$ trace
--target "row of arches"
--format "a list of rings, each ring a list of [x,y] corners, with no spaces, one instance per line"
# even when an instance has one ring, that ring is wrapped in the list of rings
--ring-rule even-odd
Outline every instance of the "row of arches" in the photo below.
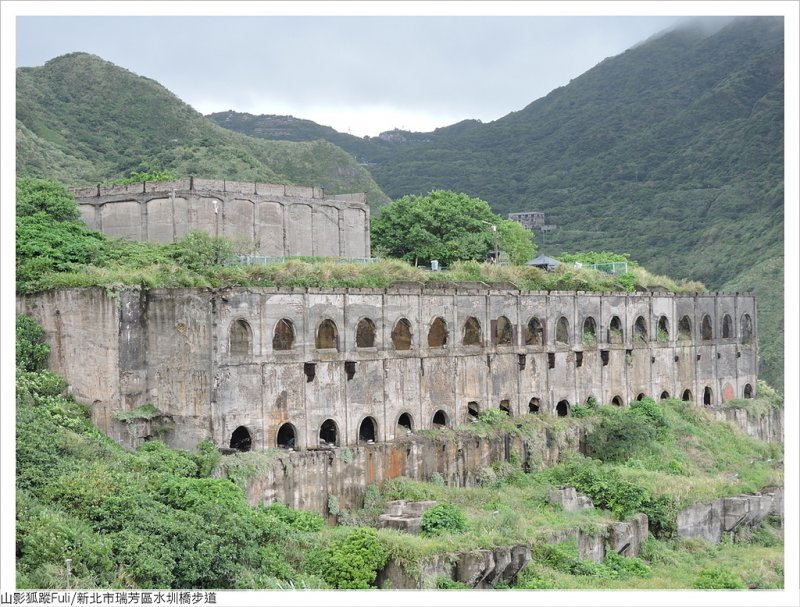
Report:
[[[320,446],[340,446],[341,438],[338,424],[330,417],[319,426],[318,441]],[[286,449],[296,449],[298,437],[296,427],[288,422],[280,426],[276,435],[276,447]],[[366,416],[360,424],[358,431],[358,444],[372,444],[378,440],[378,423],[372,416]],[[249,451],[252,447],[252,435],[246,426],[239,426],[232,433],[229,444],[230,448],[242,451]],[[414,421],[410,413],[404,411],[397,420],[397,435],[410,434],[414,431]],[[432,428],[450,427],[451,420],[446,412],[441,409],[435,412],[431,420]],[[555,414],[560,417],[570,416],[571,404],[566,398],[556,403]],[[467,419],[477,420],[482,409],[477,401],[470,401],[467,405]],[[528,413],[537,414],[542,410],[541,398],[533,397],[528,404]],[[703,392],[703,405],[708,406],[715,404],[713,390],[707,385]],[[511,406],[508,400],[501,400],[498,409],[512,416]],[[744,398],[753,398],[753,386],[749,383],[744,386],[743,393]],[[694,399],[690,389],[685,389],[680,396],[683,401],[690,402]],[[615,395],[611,400],[612,405],[622,407],[624,404],[621,396]],[[669,392],[663,391],[658,398],[665,400],[670,398]],[[647,396],[643,393],[639,393],[635,400],[640,402]],[[595,398],[589,396],[586,402],[591,403]]]
[[[240,357],[250,356],[252,352],[252,330],[248,322],[239,318],[230,325],[230,355]],[[276,323],[273,333],[272,346],[273,351],[288,351],[293,349],[296,337],[294,322],[284,317]],[[339,350],[339,331],[333,319],[323,319],[317,327],[315,335],[315,348]],[[491,341],[494,346],[511,346],[515,344],[515,327],[505,315],[491,321]],[[410,350],[414,343],[411,322],[406,318],[400,318],[395,324],[390,335],[393,349],[399,351]],[[546,342],[545,322],[533,316],[523,328],[523,340],[525,346],[543,346]],[[446,321],[441,317],[435,317],[429,328],[427,338],[428,348],[442,348],[448,344],[450,334]],[[483,346],[483,334],[480,321],[471,315],[465,321],[462,328],[460,344],[464,346]],[[355,335],[357,348],[374,348],[376,344],[376,325],[371,319],[365,317],[358,322]],[[597,321],[588,315],[583,322],[579,339],[584,345],[594,345],[599,341]],[[554,344],[571,345],[572,341],[569,320],[562,315],[555,324]],[[605,336],[608,343],[623,343],[624,339],[622,324],[618,316],[612,316]],[[643,316],[638,316],[631,327],[633,342],[648,342],[647,322]],[[682,341],[692,340],[692,322],[689,316],[683,316],[678,323],[677,340]],[[668,317],[661,315],[658,320],[655,341],[665,342],[670,340],[671,334]],[[741,319],[739,336],[743,345],[752,341],[752,320],[749,314],[744,314]],[[714,339],[710,315],[704,315],[701,321],[700,338],[705,341]],[[722,320],[721,335],[724,340],[735,337],[731,315],[725,314]]]

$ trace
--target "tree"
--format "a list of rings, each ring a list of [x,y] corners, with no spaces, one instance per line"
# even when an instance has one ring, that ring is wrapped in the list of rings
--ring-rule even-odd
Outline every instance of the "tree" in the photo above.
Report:
[[[17,217],[31,216],[39,212],[43,212],[56,221],[76,221],[80,219],[77,203],[73,196],[67,192],[63,186],[57,182],[41,179],[23,178],[16,181],[16,211]]]
[[[425,196],[408,195],[386,206],[372,221],[372,246],[390,257],[402,259],[410,263],[427,265],[432,260],[437,260],[445,266],[461,260],[485,260],[496,247],[508,254],[513,263],[521,263],[530,258],[535,250],[531,233],[519,224],[503,219],[494,213],[485,201],[460,193],[436,189]],[[491,227],[496,225],[497,233]]]

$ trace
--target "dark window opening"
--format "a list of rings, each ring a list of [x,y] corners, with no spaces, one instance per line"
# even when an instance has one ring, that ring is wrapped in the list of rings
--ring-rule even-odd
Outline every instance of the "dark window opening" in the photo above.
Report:
[[[703,404],[708,406],[713,404],[713,395],[712,391],[710,387],[705,387],[703,395]]]
[[[559,319],[556,326],[556,344],[570,344],[569,329],[569,323],[566,317],[561,316]]]
[[[576,352],[575,361],[576,363],[576,367],[582,367],[583,359],[583,352]]]
[[[752,342],[753,332],[752,324],[752,320],[749,314],[744,314],[741,319],[740,334],[741,344],[748,344]]]
[[[393,346],[395,350],[410,350],[412,341],[411,326],[410,322],[406,318],[401,318],[395,325],[391,333],[391,338]]]
[[[249,451],[252,446],[252,438],[250,433],[247,428],[243,426],[238,426],[231,435],[230,448],[239,450],[240,451]]]
[[[360,320],[357,326],[356,333],[356,348],[372,348],[375,344],[376,328],[374,323],[370,318],[365,318]]]
[[[428,346],[432,348],[444,347],[447,343],[448,335],[447,327],[445,321],[440,317],[436,317],[432,323],[428,335]]]
[[[331,419],[326,419],[320,427],[319,438],[319,442],[321,446],[338,446],[338,428],[335,422]]]
[[[403,413],[398,420],[398,426],[406,431],[406,434],[411,434],[413,430],[413,421],[411,417],[408,413]]]
[[[609,363],[609,351],[607,350],[602,350],[601,353],[601,357],[602,365],[606,367]]]
[[[733,328],[731,315],[725,314],[723,318],[722,327],[722,338],[728,339],[733,337]]]
[[[463,345],[468,346],[481,346],[481,327],[479,321],[473,317],[469,317],[464,324],[464,332],[462,342]]]
[[[502,400],[499,405],[499,409],[504,412],[510,417],[512,414],[509,400]]]
[[[628,360],[628,362],[631,362],[633,359],[634,354],[632,349],[626,349],[626,357]]]
[[[616,395],[618,396],[614,396],[612,400],[612,404],[618,407],[622,407],[623,406],[623,402],[620,396]]]
[[[589,345],[595,345],[597,338],[596,336],[597,332],[596,323],[593,317],[587,317],[584,322],[583,326],[582,335],[582,340],[584,344]]]
[[[701,339],[705,341],[712,340],[713,338],[713,333],[712,324],[709,315],[704,315],[702,320],[701,333]]]
[[[666,400],[670,398],[670,396],[669,392],[665,391],[663,391],[660,396],[661,401],[662,400]]]
[[[540,411],[541,403],[539,398],[533,396],[529,403],[529,413],[537,413]]]
[[[285,423],[279,428],[277,436],[277,444],[278,448],[289,449],[294,449],[296,445],[296,432],[294,426],[289,423]]]
[[[344,366],[345,371],[346,375],[348,381],[353,379],[356,372],[356,361],[345,361]]]
[[[623,334],[621,322],[618,316],[614,316],[611,320],[609,325],[608,334],[608,342],[614,344],[618,344],[623,342]]]
[[[372,417],[366,417],[361,423],[359,430],[359,442],[370,444],[376,442],[377,432],[377,425],[375,421]]]
[[[548,353],[548,365],[550,369],[554,369],[555,367],[555,353]]]
[[[701,359],[701,354],[697,354],[696,357],[696,361],[700,361]]]
[[[527,356],[524,354],[518,354],[518,362],[519,370],[523,370],[526,368]]]
[[[512,345],[513,341],[513,327],[508,318],[504,316],[500,316],[494,324],[493,340],[496,345]]]
[[[312,382],[315,377],[315,371],[316,363],[304,363],[304,372],[306,376],[306,382]]]
[[[446,427],[448,422],[447,414],[442,410],[438,410],[435,414],[432,421],[434,427]]]
[[[744,393],[743,391],[744,398],[748,399],[753,398],[753,390],[752,385],[748,383],[744,387]]]
[[[692,401],[693,397],[691,392],[688,388],[683,392],[682,397],[683,402],[688,402]]]
[[[640,402],[645,398],[645,394],[643,393],[639,393],[636,398],[636,400]]]
[[[674,362],[678,363],[680,359],[678,355],[674,356]]]
[[[721,357],[722,357],[720,352],[717,352],[717,359],[721,359]]]
[[[669,332],[669,325],[667,317],[662,315],[659,319],[658,323],[657,332],[657,342],[668,342],[670,337]]]
[[[525,344],[531,346],[542,346],[544,342],[544,329],[542,324],[538,318],[534,317],[528,322],[525,331]]]
[[[564,417],[568,415],[570,407],[568,400],[562,400],[557,403],[556,412],[559,417]]]
[[[246,357],[250,356],[251,352],[252,333],[249,324],[243,320],[237,320],[230,326],[230,355],[238,357]]]
[[[692,338],[692,324],[690,318],[687,316],[683,316],[679,322],[678,329],[678,339],[684,341],[690,341]]]
[[[338,331],[334,322],[329,319],[325,319],[320,324],[318,328],[315,343],[316,349],[334,349],[338,350],[339,345],[338,340]]]
[[[741,358],[741,352],[739,351],[737,351],[736,356],[737,358]]]
[[[633,337],[635,342],[643,342],[647,341],[647,328],[645,320],[642,316],[638,316],[636,320],[633,327]]]
[[[295,335],[293,324],[289,319],[281,319],[276,323],[272,343],[273,350],[291,350],[293,346]]]
[[[474,420],[477,420],[479,416],[480,410],[478,403],[474,401],[469,401],[467,408],[468,417]]]

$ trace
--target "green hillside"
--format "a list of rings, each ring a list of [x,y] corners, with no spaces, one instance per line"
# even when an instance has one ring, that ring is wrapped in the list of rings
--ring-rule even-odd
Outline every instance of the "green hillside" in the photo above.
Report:
[[[783,333],[773,329],[782,322],[782,286],[772,284],[773,275],[753,274],[752,267],[783,263],[783,52],[783,22],[781,18],[739,19],[711,36],[692,28],[671,31],[604,61],[576,79],[522,109],[493,122],[466,121],[428,133],[394,133],[404,140],[393,144],[378,138],[340,138],[337,142],[364,162],[379,185],[392,198],[446,188],[487,200],[495,212],[542,210],[558,229],[537,240],[541,252],[552,256],[567,251],[611,250],[627,252],[655,273],[701,281],[713,290],[741,283],[740,275],[746,271],[751,278],[745,281],[761,299],[773,298],[760,308],[762,377],[779,387],[783,382]],[[239,117],[216,122],[258,136],[298,138],[311,135],[326,137],[324,129],[293,128],[285,121],[281,129],[260,117]]]
[[[20,176],[56,179],[68,185],[91,184],[155,168],[170,171],[174,174],[321,186],[333,194],[365,190],[374,208],[389,201],[367,172],[349,154],[332,144],[321,140],[301,143],[259,140],[223,129],[197,112],[159,84],[89,54],[73,53],[49,61],[44,66],[17,69],[17,171]]]

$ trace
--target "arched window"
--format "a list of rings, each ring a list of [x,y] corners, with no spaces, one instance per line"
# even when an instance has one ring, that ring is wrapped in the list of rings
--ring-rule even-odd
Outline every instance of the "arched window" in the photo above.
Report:
[[[335,421],[331,419],[326,419],[320,427],[319,438],[319,442],[321,446],[338,446],[338,427]]]
[[[377,424],[373,417],[366,417],[361,423],[359,429],[359,442],[364,443],[374,443],[377,439]]]
[[[438,410],[435,414],[432,421],[434,427],[446,427],[448,424],[448,417],[446,413],[442,410]]]
[[[633,335],[634,341],[641,342],[647,342],[647,327],[646,322],[643,316],[637,317],[633,327]]]
[[[734,337],[733,331],[733,325],[731,316],[727,314],[723,315],[722,330],[722,339],[729,339]]]
[[[356,330],[356,348],[370,348],[374,347],[375,343],[376,328],[374,322],[368,318],[364,318],[359,321]]]
[[[623,341],[623,332],[621,322],[618,316],[613,316],[610,322],[608,332],[608,342],[614,344],[621,344]]]
[[[570,410],[570,403],[566,400],[562,400],[557,403],[556,412],[559,417],[564,417],[568,415]]]
[[[690,402],[693,400],[693,396],[690,390],[687,389],[683,392],[682,396],[682,400],[685,402]]]
[[[692,323],[690,317],[686,315],[681,318],[678,327],[678,339],[682,341],[690,341],[692,338]]]
[[[409,413],[404,413],[400,415],[397,423],[398,427],[406,432],[407,435],[413,432],[413,420]]]
[[[561,316],[557,322],[556,327],[556,344],[569,344],[570,342],[569,323],[565,316]]]
[[[751,315],[745,313],[741,318],[740,329],[740,339],[742,344],[750,344],[752,341],[753,332]]]
[[[251,356],[252,348],[252,332],[249,324],[243,320],[236,320],[231,324],[229,333],[230,345],[230,355],[234,357],[247,357]]]
[[[593,317],[589,316],[585,320],[583,324],[582,336],[582,340],[585,345],[594,345],[597,340],[597,334],[596,323]]]
[[[509,400],[502,400],[499,405],[499,409],[505,412],[510,418],[512,415],[511,408]]]
[[[295,337],[295,333],[293,323],[287,319],[281,319],[276,323],[272,343],[273,350],[290,350],[292,349]]]
[[[296,429],[291,423],[285,423],[279,427],[277,435],[277,444],[278,448],[289,449],[294,449],[296,446]]]
[[[540,399],[536,397],[532,397],[529,402],[529,413],[539,413],[541,405]]]
[[[623,406],[623,402],[622,398],[618,395],[612,398],[612,404],[618,407],[622,407]]]
[[[669,392],[665,391],[663,391],[660,396],[660,400],[667,400],[671,397],[670,396]]]
[[[395,325],[391,333],[391,338],[393,346],[395,350],[410,350],[412,338],[410,321],[402,317]]]
[[[481,327],[479,321],[474,317],[469,317],[465,322],[462,344],[466,346],[480,346],[482,342],[481,337]]]
[[[477,420],[479,416],[480,412],[480,408],[477,402],[473,401],[468,402],[467,410],[468,418],[470,419]]]
[[[500,316],[495,323],[493,340],[496,345],[512,345],[513,341],[513,327],[508,318],[504,316]]]
[[[231,439],[229,444],[231,449],[236,449],[240,451],[249,451],[252,446],[252,438],[250,433],[247,428],[243,426],[238,426],[231,435]]]
[[[712,340],[713,338],[713,332],[711,320],[709,315],[704,315],[702,319],[701,330],[701,339],[705,341]]]
[[[637,401],[641,402],[645,397],[645,394],[643,393],[639,393],[636,398],[636,402]]]
[[[428,346],[431,348],[436,348],[443,347],[447,344],[448,334],[447,325],[442,317],[435,318],[430,327],[428,335]]]
[[[753,390],[752,385],[748,383],[749,384],[745,384],[744,388],[743,393],[744,398],[747,399],[753,398]]]
[[[544,329],[543,325],[537,317],[534,317],[529,320],[525,330],[525,344],[529,346],[542,346],[544,343]]]
[[[704,390],[703,397],[703,404],[707,406],[713,405],[713,393],[710,387],[706,386]]]
[[[668,320],[666,316],[662,315],[659,319],[658,323],[657,332],[657,342],[668,342],[670,337],[669,328],[669,324]]]
[[[334,349],[338,350],[339,345],[338,340],[338,331],[334,322],[329,319],[325,319],[319,324],[316,336],[315,345],[316,349]]]

